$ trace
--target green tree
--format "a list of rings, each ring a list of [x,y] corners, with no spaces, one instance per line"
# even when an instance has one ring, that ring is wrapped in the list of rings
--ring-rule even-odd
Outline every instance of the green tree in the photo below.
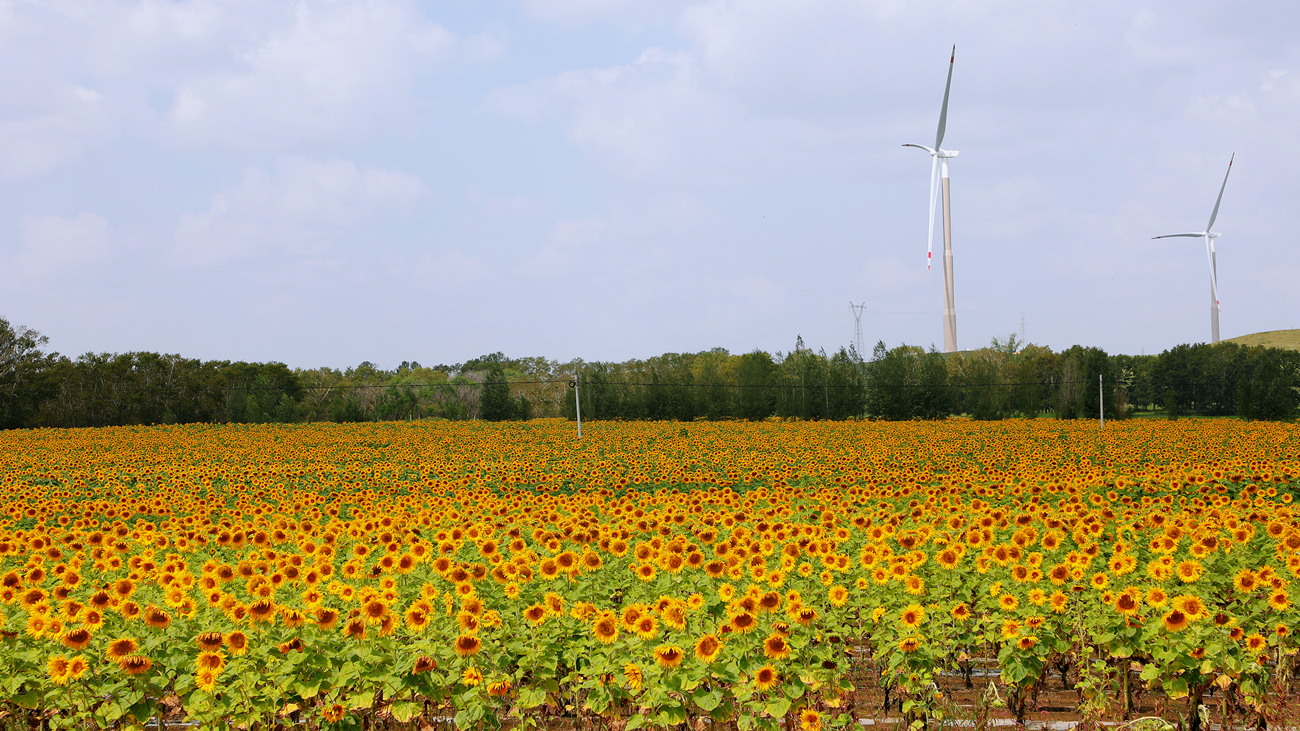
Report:
[[[48,338],[40,333],[24,326],[13,327],[7,319],[0,318],[0,428],[15,428],[27,425],[35,416],[42,402],[58,393],[56,384],[48,372],[57,360],[57,354],[47,354],[42,350],[48,343]]]
[[[774,410],[774,402],[772,390],[772,381],[775,369],[775,364],[771,356],[765,352],[757,349],[741,357],[736,370],[737,384],[736,405],[736,415],[747,420],[760,420],[772,415]]]
[[[486,378],[481,388],[479,418],[488,421],[502,421],[514,418],[515,405],[511,397],[509,384],[504,371],[500,364],[493,364],[488,370]]]

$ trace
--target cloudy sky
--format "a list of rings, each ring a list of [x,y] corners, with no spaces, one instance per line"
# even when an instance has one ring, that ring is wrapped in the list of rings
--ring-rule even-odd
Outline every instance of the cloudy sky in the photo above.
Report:
[[[951,45],[958,46],[945,147],[962,151],[952,173],[958,339],[964,349],[1016,332],[1056,349],[1079,343],[1135,354],[1209,339],[1209,280],[1204,245],[1197,239],[1149,240],[1153,235],[1203,229],[1231,154],[1237,154],[1217,224],[1223,337],[1300,326],[1300,123],[1300,5],[1287,2],[1151,2],[856,0],[567,0],[477,1],[7,0],[0,13],[0,316],[45,332],[59,353],[147,350],[207,358],[281,361],[298,367],[453,363],[491,351],[556,358],[621,359],[711,348],[789,350],[797,336],[830,351],[853,340],[852,302],[865,302],[864,340],[941,346],[942,272],[925,268],[928,156],[901,143],[932,144]]]

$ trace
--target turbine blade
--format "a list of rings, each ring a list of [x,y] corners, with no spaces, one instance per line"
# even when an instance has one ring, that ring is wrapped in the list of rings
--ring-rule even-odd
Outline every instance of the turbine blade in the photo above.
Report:
[[[945,134],[946,126],[946,120],[952,76],[953,67],[955,59],[955,44],[950,59],[950,67],[949,69],[937,132],[935,147],[936,151],[940,148]]]
[[[1235,158],[1235,153],[1233,153],[1218,197],[1214,206],[1206,231],[1211,231],[1218,214],[1224,190],[1231,171],[1231,167],[1232,163]]]
[[[1158,236],[1153,238],[1153,240],[1157,239],[1177,237],[1188,237],[1199,238],[1205,236],[1205,232],[1193,232],[1191,233],[1181,233]]]
[[[937,190],[939,182],[938,177],[939,169],[938,171],[939,160],[937,156],[932,156],[932,173],[930,183],[929,229],[927,248],[927,270],[931,269],[934,228],[934,223],[937,199]]]
[[[1212,244],[1209,236],[1205,236],[1207,257],[1207,262],[1210,268],[1210,280],[1216,308],[1221,310],[1217,293],[1217,283],[1214,269],[1213,258],[1211,248]]]

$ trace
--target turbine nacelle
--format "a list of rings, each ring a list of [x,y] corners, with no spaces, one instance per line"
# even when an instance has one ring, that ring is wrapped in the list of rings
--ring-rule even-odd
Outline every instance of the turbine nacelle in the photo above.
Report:
[[[924,150],[929,154],[938,158],[954,158],[959,155],[959,151],[951,150],[946,150],[941,148],[937,149],[917,144],[906,143],[902,145],[908,147],[912,147]]]

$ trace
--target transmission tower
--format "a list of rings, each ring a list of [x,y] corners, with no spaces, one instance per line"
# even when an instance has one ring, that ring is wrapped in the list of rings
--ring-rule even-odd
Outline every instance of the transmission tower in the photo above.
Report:
[[[854,345],[859,357],[866,358],[863,349],[863,336],[861,322],[861,318],[866,305],[865,302],[861,304],[855,304],[850,301],[850,307],[855,320],[854,339]]]

